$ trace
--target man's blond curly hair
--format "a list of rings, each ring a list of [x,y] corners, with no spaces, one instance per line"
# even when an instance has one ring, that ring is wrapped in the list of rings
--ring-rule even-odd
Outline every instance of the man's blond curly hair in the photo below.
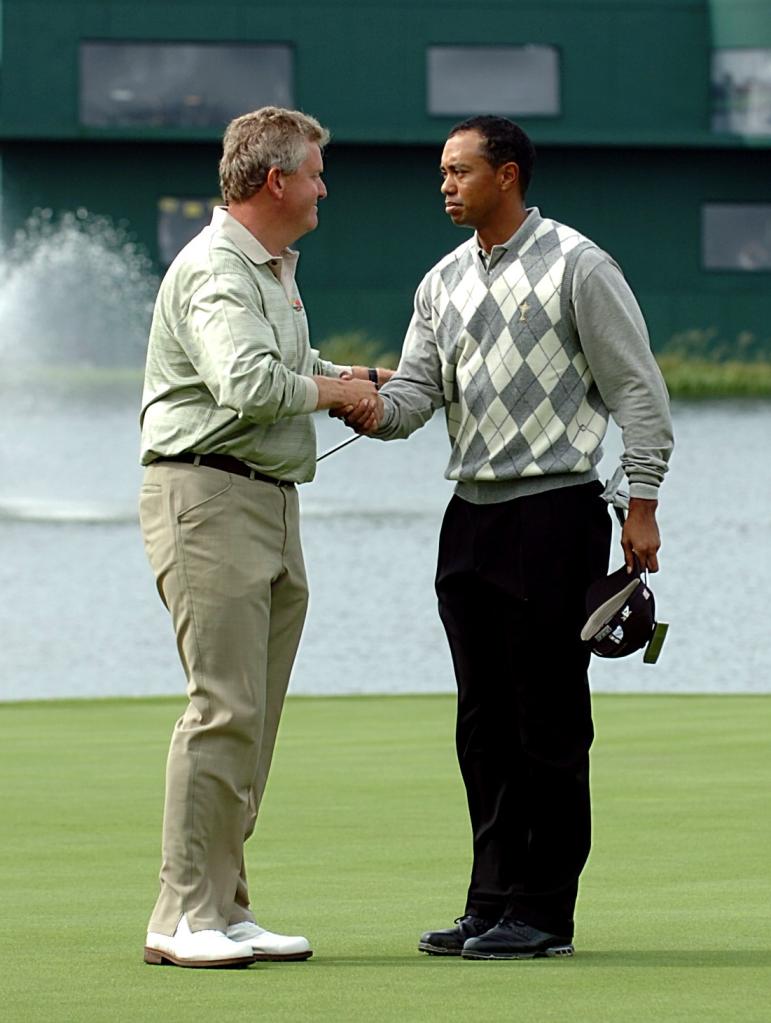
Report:
[[[307,142],[317,143],[322,149],[330,139],[330,133],[313,117],[298,111],[269,106],[235,118],[227,127],[223,141],[223,153],[219,167],[221,195],[225,203],[243,202],[258,192],[265,182],[270,168],[275,166],[287,174],[295,173],[307,156]]]

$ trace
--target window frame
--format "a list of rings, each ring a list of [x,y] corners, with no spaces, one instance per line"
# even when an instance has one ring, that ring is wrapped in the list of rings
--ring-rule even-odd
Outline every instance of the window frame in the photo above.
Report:
[[[81,130],[89,132],[116,132],[136,131],[144,133],[192,134],[209,133],[220,134],[230,120],[257,107],[270,104],[291,107],[295,105],[297,72],[296,49],[294,42],[283,40],[268,40],[250,41],[226,39],[193,40],[189,39],[108,38],[85,37],[78,39],[77,67],[78,75],[77,98],[77,120]],[[277,97],[266,97],[264,102],[250,101],[250,105],[234,108],[221,119],[209,117],[204,123],[188,123],[180,120],[159,122],[134,116],[127,119],[114,118],[115,105],[108,112],[106,119],[98,119],[92,112],[89,119],[89,104],[94,102],[93,96],[101,90],[102,95],[117,88],[108,81],[89,80],[89,73],[95,71],[87,66],[89,48],[110,48],[173,49],[177,47],[191,47],[200,51],[231,48],[242,50],[267,50],[281,51],[282,58],[286,60],[286,79],[282,84],[287,96],[279,102]],[[185,94],[165,99],[160,107],[161,116],[168,117],[166,111],[175,104],[184,103]],[[93,98],[88,98],[89,88]]]
[[[156,240],[159,264],[167,269],[184,246],[195,237],[197,233],[211,221],[212,212],[216,206],[222,205],[222,200],[220,196],[211,196],[204,198],[199,196],[185,195],[173,195],[165,194],[158,197],[156,201]],[[189,220],[195,219],[198,225],[189,238],[176,248],[170,259],[166,258],[168,253],[162,235],[162,217],[172,215],[179,215],[178,210],[163,209],[166,205],[175,204],[182,209],[189,203],[199,204],[204,208],[201,217],[189,218]]]
[[[455,42],[432,42],[427,44],[424,51],[425,67],[425,114],[431,118],[466,118],[486,114],[524,119],[545,119],[553,121],[563,118],[563,56],[562,47],[553,43],[531,42],[527,43]],[[431,51],[449,51],[453,50],[460,51],[508,50],[512,51],[541,50],[546,52],[553,58],[555,75],[553,86],[554,110],[527,111],[520,109],[493,109],[489,103],[484,107],[452,110],[436,111],[431,108],[432,94],[437,88],[432,88],[431,69]]]
[[[700,265],[702,272],[710,274],[735,274],[744,277],[762,274],[771,274],[771,202],[759,200],[702,200],[700,207]],[[707,218],[710,209],[738,209],[747,210],[754,207],[768,210],[769,243],[768,250],[768,265],[753,267],[744,267],[737,265],[710,265],[707,260],[707,233],[708,229]]]
[[[712,135],[759,139],[771,138],[771,46],[713,46],[710,51],[709,90],[709,127]],[[768,55],[769,63],[769,77],[768,81],[769,93],[768,116],[769,124],[768,129],[762,132],[749,131],[738,128],[715,128],[715,120],[717,116],[730,117],[730,112],[720,114],[716,108],[716,92],[718,81],[716,73],[716,60],[718,56],[726,53],[737,54],[764,53]]]

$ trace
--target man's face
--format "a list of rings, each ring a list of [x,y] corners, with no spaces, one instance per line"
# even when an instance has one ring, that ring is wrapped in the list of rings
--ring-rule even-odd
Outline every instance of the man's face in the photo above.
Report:
[[[478,229],[490,223],[496,216],[501,200],[501,192],[499,188],[499,175],[482,154],[484,139],[477,131],[465,131],[453,136],[447,140],[442,153],[440,170],[443,180],[441,191],[445,200],[445,210],[455,224]]]
[[[288,223],[292,225],[298,238],[315,229],[318,223],[318,202],[328,194],[321,176],[323,172],[323,162],[320,148],[316,143],[307,143],[308,155],[296,172],[284,177],[285,187],[283,212]]]

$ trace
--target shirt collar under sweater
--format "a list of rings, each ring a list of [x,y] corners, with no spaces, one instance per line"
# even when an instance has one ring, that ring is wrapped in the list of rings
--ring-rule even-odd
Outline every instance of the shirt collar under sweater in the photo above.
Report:
[[[542,219],[538,207],[526,208],[526,217],[515,233],[505,242],[494,246],[489,253],[485,251],[479,240],[479,236],[475,232],[475,242],[481,262],[487,272],[491,271],[499,261],[512,246],[519,246],[525,238],[533,232]]]

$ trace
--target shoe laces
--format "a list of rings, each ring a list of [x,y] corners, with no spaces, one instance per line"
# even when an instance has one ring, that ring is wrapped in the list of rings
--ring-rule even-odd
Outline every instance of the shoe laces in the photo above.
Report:
[[[518,930],[526,928],[528,925],[522,920],[503,917],[497,924],[496,927],[512,930]]]
[[[460,925],[467,921],[471,922],[474,921],[479,921],[492,927],[492,922],[487,918],[481,917],[474,914],[466,914],[466,915],[455,919],[454,922],[456,925]]]

